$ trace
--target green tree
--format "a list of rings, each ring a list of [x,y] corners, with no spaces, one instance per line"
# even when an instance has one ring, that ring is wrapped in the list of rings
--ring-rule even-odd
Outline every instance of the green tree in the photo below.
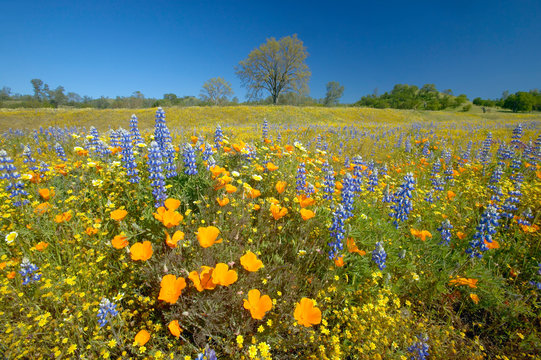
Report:
[[[514,112],[527,112],[531,111],[534,104],[534,97],[532,94],[525,92],[518,92],[509,96],[504,100],[503,108],[511,109]]]
[[[43,99],[44,95],[44,90],[43,88],[44,84],[42,80],[40,79],[32,79],[31,82],[33,87],[34,95],[34,99],[38,101],[40,101]]]
[[[201,92],[200,97],[202,101],[210,103],[213,105],[221,105],[225,104],[233,93],[231,88],[231,84],[221,77],[212,78],[204,83]]]
[[[268,91],[272,98],[274,104],[276,104],[281,93],[294,92],[300,94],[304,94],[308,92],[308,88],[307,84],[311,74],[309,69],[305,62],[308,55],[302,41],[296,35],[284,37],[279,40],[272,37],[264,44],[252,51],[245,60],[242,60],[236,68],[236,72],[240,79],[243,87],[248,89],[248,99],[255,99],[260,98],[263,91]]]
[[[326,88],[326,95],[324,100],[324,104],[327,106],[331,106],[339,104],[339,100],[342,96],[344,91],[344,86],[340,85],[340,83],[335,81],[332,81],[327,83]]]

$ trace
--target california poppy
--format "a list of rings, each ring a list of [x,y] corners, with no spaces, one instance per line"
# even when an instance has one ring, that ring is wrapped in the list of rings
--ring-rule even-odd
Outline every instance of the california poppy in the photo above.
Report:
[[[276,189],[279,194],[282,194],[284,192],[287,185],[287,182],[283,181],[278,181],[275,186]]]
[[[229,270],[229,266],[224,263],[218,263],[215,268],[212,274],[212,280],[215,284],[224,286],[228,286],[232,284],[238,280],[238,273],[234,270]]]
[[[182,231],[177,231],[173,234],[172,238],[167,231],[165,231],[166,237],[166,244],[171,248],[176,248],[177,246],[178,241],[183,240],[185,235]]]
[[[111,212],[110,215],[111,219],[118,221],[119,221],[123,220],[128,213],[126,210],[122,209],[118,209]]]
[[[212,275],[214,268],[206,266],[201,266],[201,273],[194,271],[190,272],[188,278],[191,280],[198,291],[201,292],[204,290],[211,290],[215,288],[216,284],[212,280]]]
[[[215,244],[216,243],[221,243],[223,239],[216,240],[219,234],[220,230],[214,226],[210,226],[208,227],[199,227],[198,229],[197,236],[199,243],[203,248],[207,248]]]
[[[50,210],[51,206],[48,202],[43,202],[45,203],[42,203],[37,206],[36,207],[34,211],[36,214],[41,215],[45,213]]]
[[[270,208],[271,213],[275,220],[278,220],[285,216],[288,212],[288,210],[286,207],[282,207],[278,205],[274,204],[272,204]]]
[[[174,209],[173,210],[163,207],[159,207],[156,213],[153,214],[156,219],[161,222],[167,228],[171,228],[171,227],[179,225],[182,220],[183,220],[183,216],[179,212]]]
[[[127,240],[127,238],[123,233],[119,235],[116,235],[111,242],[112,246],[116,249],[121,249],[125,247],[129,244]]]
[[[171,304],[175,304],[180,296],[182,291],[186,286],[186,282],[184,278],[180,277],[178,278],[172,274],[168,274],[163,276],[160,284],[160,292],[158,298],[159,299]]]
[[[69,211],[58,215],[56,215],[54,221],[57,223],[67,222],[67,221],[71,220],[72,216],[71,211]]]
[[[450,280],[449,285],[456,285],[454,286],[464,285],[468,286],[471,288],[477,288],[476,283],[477,285],[478,280],[476,279],[465,278],[459,277],[458,276],[454,279]]]
[[[489,249],[496,249],[500,248],[500,245],[498,241],[494,240],[493,240],[490,242],[489,242],[485,240],[484,242],[485,246]]]
[[[41,241],[40,243],[39,241],[39,243],[35,245],[36,250],[41,251],[45,250],[48,246],[49,244],[46,242]]]
[[[466,236],[466,234],[460,231],[459,230],[456,234],[459,239],[461,240],[465,238]]]
[[[251,315],[253,319],[262,320],[266,313],[267,312],[272,309],[272,301],[268,295],[261,296],[260,290],[253,289],[248,292],[248,300],[244,299],[244,305],[243,305],[245,309],[250,310]]]
[[[447,192],[447,197],[449,201],[453,200],[454,199],[456,195],[453,191],[449,190]]]
[[[268,171],[274,171],[278,169],[278,166],[274,165],[272,162],[268,162],[266,166]]]
[[[475,293],[470,293],[469,295],[472,301],[476,304],[478,304],[479,300],[479,299],[478,295],[474,294]]]
[[[411,228],[410,231],[411,234],[416,237],[419,238],[423,241],[425,241],[427,237],[432,238],[432,234],[429,231],[425,230],[418,230]]]
[[[356,244],[354,239],[350,237],[350,238],[347,239],[347,247],[349,252],[352,253],[354,252],[359,254],[361,255],[365,255],[366,253],[365,251],[361,250],[359,250]]]
[[[343,258],[343,256],[339,256],[334,259],[335,266],[339,267],[343,267],[345,264]]]
[[[152,256],[153,252],[152,246],[150,242],[151,241],[144,241],[143,243],[139,242],[134,243],[130,248],[131,259],[133,260],[137,260],[146,261]]]
[[[228,204],[229,204],[230,201],[229,198],[225,197],[222,199],[218,198],[216,199],[220,207],[222,207]]]
[[[259,269],[263,267],[263,265],[262,261],[258,259],[256,255],[252,252],[251,251],[247,251],[247,253],[240,258],[240,262],[244,269],[251,272],[255,272],[259,270]]]
[[[164,204],[167,209],[173,211],[177,210],[180,205],[181,201],[173,198],[167,198],[169,199],[165,200]]]
[[[297,322],[302,325],[306,327],[310,327],[313,325],[318,325],[321,321],[321,313],[320,309],[314,306],[314,301],[311,299],[305,297],[301,299],[300,303],[297,303],[294,313],[294,317]]]
[[[300,213],[303,220],[308,220],[314,217],[315,215],[316,214],[312,211],[308,209],[301,208]]]
[[[301,208],[305,208],[305,207],[313,205],[315,203],[315,199],[307,196],[303,194],[298,196],[297,197],[299,201]]]
[[[150,336],[149,332],[143,329],[137,333],[135,337],[135,341],[139,346],[143,346],[149,341],[150,337]]]
[[[54,191],[46,188],[42,189],[39,189],[38,191],[40,196],[46,201],[48,201],[53,195],[54,197]]]
[[[230,184],[227,184],[225,187],[226,192],[229,193],[233,193],[237,191],[237,187],[234,186]]]
[[[247,192],[247,196],[252,199],[254,199],[260,196],[261,194],[260,190],[255,189],[250,187]]]
[[[178,338],[179,336],[180,338],[180,334],[183,330],[180,328],[178,320],[173,320],[168,324],[168,328],[172,335]]]

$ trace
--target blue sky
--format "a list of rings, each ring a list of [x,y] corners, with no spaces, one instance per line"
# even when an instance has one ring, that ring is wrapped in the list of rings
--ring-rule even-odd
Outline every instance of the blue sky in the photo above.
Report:
[[[137,90],[149,97],[162,97],[164,93],[198,96],[202,85],[209,78],[220,76],[231,82],[235,95],[243,101],[246,93],[235,74],[234,66],[269,37],[278,38],[297,33],[309,52],[307,63],[311,71],[310,96],[324,98],[326,82],[337,81],[346,87],[342,102],[353,102],[377,88],[380,93],[390,90],[397,83],[417,84],[434,83],[439,90],[452,89],[455,94],[465,93],[469,97],[498,98],[504,89],[513,92],[541,87],[541,1],[340,1],[276,1],[272,2],[240,1],[0,1],[0,87],[7,86],[17,93],[32,93],[31,78],[39,78],[54,88],[61,84],[67,90],[90,96],[128,96]]]

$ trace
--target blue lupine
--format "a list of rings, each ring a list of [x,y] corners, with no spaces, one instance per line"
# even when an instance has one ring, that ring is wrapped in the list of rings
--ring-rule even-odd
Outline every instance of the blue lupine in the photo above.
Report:
[[[24,190],[25,184],[20,179],[20,174],[18,173],[16,168],[13,164],[13,159],[9,156],[8,156],[6,151],[0,149],[0,179],[10,180],[8,181],[5,189],[10,193],[9,198],[13,200],[13,206],[17,207],[28,204],[29,200],[21,198],[29,194]]]
[[[118,306],[106,298],[102,298],[100,302],[100,306],[97,314],[98,322],[100,327],[104,327],[108,322],[109,321],[109,317],[114,317],[118,315],[118,312],[115,307]]]
[[[345,219],[353,217],[353,213],[354,191],[354,179],[350,173],[346,173],[342,182],[343,187],[341,193],[342,199],[341,203],[343,207]]]
[[[217,358],[216,354],[214,350],[207,347],[204,351],[203,353],[198,354],[195,360],[217,360]]]
[[[196,162],[196,159],[195,152],[192,146],[188,143],[187,142],[184,146],[183,151],[184,169],[185,167],[184,173],[190,175],[194,175],[198,173]]]
[[[427,202],[432,204],[434,201],[434,189],[431,189],[427,194],[424,199]]]
[[[35,264],[31,263],[30,262],[27,258],[23,258],[23,259],[20,265],[20,269],[19,273],[23,278],[23,285],[26,285],[32,282],[36,282],[40,280],[42,275],[38,273],[39,269]]]
[[[482,148],[479,154],[479,159],[482,164],[485,165],[489,162],[491,157],[490,155],[490,151],[492,143],[492,135],[490,132],[487,134],[487,138],[483,141]]]
[[[92,150],[95,152],[99,141],[99,134],[97,130],[94,126],[92,126],[90,127],[89,136],[90,142],[89,144]]]
[[[214,153],[210,144],[209,143],[205,143],[204,151],[203,152],[202,156],[202,160],[207,162],[207,169],[210,169],[210,165],[208,161],[213,154]]]
[[[268,138],[268,132],[269,128],[267,119],[265,117],[263,121],[262,132],[262,139],[264,140]]]
[[[330,229],[330,236],[332,240],[328,245],[331,248],[329,252],[329,259],[335,259],[343,248],[343,241],[345,236],[344,231],[344,226],[346,218],[344,209],[342,205],[338,204],[335,209],[333,213],[333,218],[332,223]]]
[[[35,171],[39,169],[34,164],[36,161],[36,159],[32,157],[32,153],[30,148],[29,146],[25,146],[23,152],[23,163],[31,165],[27,168],[29,168],[29,170]]]
[[[305,165],[302,161],[298,166],[297,170],[296,181],[296,188],[297,194],[301,194],[305,191],[306,183],[306,172]]]
[[[353,169],[353,186],[352,190],[355,192],[361,192],[361,188],[363,180],[363,171],[362,167],[364,163],[361,156],[359,155],[358,155],[354,157],[352,162],[354,166]]]
[[[405,152],[410,153],[412,149],[410,138],[409,137],[406,139],[405,146]]]
[[[433,164],[432,168],[431,177],[431,182],[433,186],[435,191],[443,191],[444,189],[443,184],[444,186],[444,182],[439,173],[441,169],[441,164],[440,159],[437,159]]]
[[[427,344],[428,340],[429,340],[427,335],[423,335],[419,334],[421,335],[417,335],[418,341],[409,347],[408,346],[408,351],[413,354],[412,355],[410,359],[411,360],[426,360],[429,356],[428,349],[429,351],[429,345]]]
[[[374,169],[370,175],[369,176],[368,187],[368,191],[372,191],[371,192],[375,191],[375,187],[378,186],[379,182],[378,181],[378,169]]]
[[[214,136],[214,140],[216,148],[217,149],[219,149],[223,140],[223,133],[220,125],[217,125]]]
[[[163,166],[162,154],[160,153],[160,149],[158,145],[155,141],[152,141],[149,150],[148,159],[148,163],[149,179],[153,188],[152,194],[153,194],[155,201],[155,207],[157,208],[162,206],[167,197],[165,187],[165,178],[163,174],[162,164]]]
[[[400,187],[393,195],[393,201],[394,203],[391,207],[392,213],[391,211],[390,216],[395,219],[393,222],[397,228],[400,221],[404,221],[408,219],[408,216],[412,209],[412,203],[411,199],[414,188],[415,181],[412,173],[409,173],[404,176],[404,183],[400,185]]]
[[[437,230],[440,232],[442,240],[440,244],[446,245],[448,246],[450,242],[451,238],[451,229],[453,229],[452,225],[448,219],[447,219],[442,222],[440,227]]]
[[[522,138],[523,132],[522,124],[519,123],[515,129],[513,129],[513,132],[511,144],[515,146],[515,147],[519,147],[523,143],[519,140]]]
[[[109,135],[110,141],[110,146],[116,148],[121,147],[120,133],[119,131],[111,130]]]
[[[132,140],[134,146],[136,146],[140,144],[144,144],[144,142],[139,130],[138,125],[138,119],[136,115],[132,114],[129,125],[130,125],[130,132]]]
[[[324,175],[324,184],[323,182],[324,187],[323,191],[324,193],[323,198],[331,201],[334,193],[335,184],[334,171],[332,167],[326,160],[322,167],[322,171]]]
[[[177,174],[175,160],[176,153],[175,149],[171,143],[168,143],[165,148],[165,151],[162,155],[164,162],[165,177],[167,178],[171,178],[177,176]]]
[[[130,133],[127,131],[122,129],[119,130],[121,138],[121,149],[122,161],[123,165],[126,170],[126,175],[128,176],[131,183],[139,183],[140,178],[139,178],[137,169],[133,150],[133,146]]]
[[[390,194],[390,189],[389,185],[387,185],[383,193],[382,202],[385,203],[389,203],[393,202],[393,197],[391,193]]]
[[[66,155],[62,146],[57,142],[54,147],[57,155],[62,161],[67,161]]]
[[[387,255],[383,247],[382,242],[377,242],[374,250],[372,253],[372,259],[377,265],[380,270],[382,270],[387,267],[386,266],[386,261]]]
[[[473,142],[470,140],[467,145],[467,147],[465,151],[462,155],[462,159],[465,161],[468,161],[470,159],[472,147],[473,146]]]
[[[489,250],[484,242],[491,243],[493,238],[492,236],[497,232],[498,220],[500,216],[495,205],[489,204],[486,209],[482,216],[478,226],[477,227],[477,233],[473,236],[473,240],[469,243],[470,247],[465,251],[472,257],[476,257],[481,258],[484,251]]]
[[[158,107],[155,117],[155,124],[154,141],[156,141],[159,147],[161,152],[165,152],[166,144],[173,142],[168,128],[165,121],[165,113],[161,107]]]

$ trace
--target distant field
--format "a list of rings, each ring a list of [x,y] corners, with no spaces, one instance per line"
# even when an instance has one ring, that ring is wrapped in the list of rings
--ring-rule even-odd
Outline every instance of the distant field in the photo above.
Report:
[[[265,118],[272,123],[304,125],[309,124],[324,124],[331,122],[336,125],[340,123],[349,124],[361,122],[365,125],[393,122],[437,121],[463,121],[480,122],[487,121],[491,122],[500,121],[541,121],[541,114],[518,114],[498,112],[483,113],[475,112],[470,113],[439,111],[424,111],[346,107],[329,108],[311,107],[273,106],[236,106],[234,107],[197,107],[165,108],[168,124],[173,128],[184,128],[221,125],[248,125],[252,123],[259,123]],[[139,119],[140,128],[144,129],[153,127],[156,108],[146,109],[107,109],[103,110],[89,109],[19,109],[15,110],[5,109],[0,109],[0,131],[4,131],[10,128],[27,128],[32,129],[51,126],[94,126],[99,130],[105,130],[122,126],[126,127],[132,114],[136,114]]]

